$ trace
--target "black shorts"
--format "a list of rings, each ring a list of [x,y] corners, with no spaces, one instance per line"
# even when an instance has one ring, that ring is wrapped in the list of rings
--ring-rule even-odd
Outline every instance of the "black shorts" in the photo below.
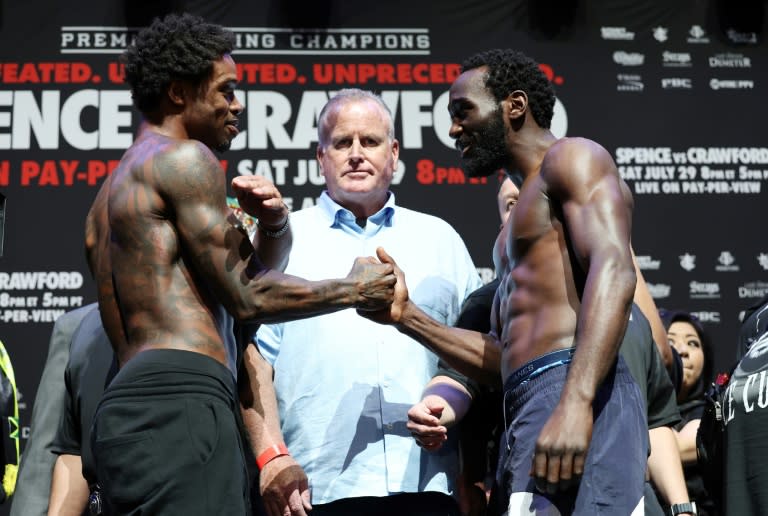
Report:
[[[247,476],[241,439],[235,413],[239,411],[233,375],[226,367],[210,357],[189,351],[159,349],[140,352],[121,369],[105,392],[95,414],[91,439],[99,486],[109,513],[125,515],[141,514],[164,515],[243,515],[249,512]]]

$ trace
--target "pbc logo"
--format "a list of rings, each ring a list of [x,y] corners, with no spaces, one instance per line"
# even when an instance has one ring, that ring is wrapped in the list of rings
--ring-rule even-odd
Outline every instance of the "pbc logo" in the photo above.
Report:
[[[721,322],[720,312],[712,311],[702,311],[700,312],[692,312],[691,315],[695,316],[700,322],[719,323]]]
[[[662,88],[667,89],[692,89],[692,82],[690,78],[662,78],[661,81]]]

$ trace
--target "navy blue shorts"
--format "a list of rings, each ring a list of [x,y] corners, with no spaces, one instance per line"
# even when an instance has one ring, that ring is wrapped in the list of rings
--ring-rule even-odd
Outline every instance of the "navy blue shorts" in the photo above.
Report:
[[[497,480],[503,502],[508,501],[508,515],[544,514],[549,515],[624,515],[643,514],[643,497],[648,448],[648,432],[642,395],[621,356],[609,372],[593,404],[594,423],[591,443],[587,454],[584,473],[577,488],[551,495],[538,492],[530,473],[537,437],[559,401],[569,367],[566,362],[548,368],[529,379],[513,373],[509,378],[517,380],[510,390],[505,384],[504,405],[506,431],[501,443]],[[521,367],[533,371],[529,363]]]

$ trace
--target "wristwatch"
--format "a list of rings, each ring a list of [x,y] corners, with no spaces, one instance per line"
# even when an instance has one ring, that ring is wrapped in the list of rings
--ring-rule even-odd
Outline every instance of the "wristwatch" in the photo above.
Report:
[[[674,504],[670,506],[670,512],[671,516],[675,516],[683,514],[689,514],[694,516],[698,516],[698,513],[695,502],[688,502],[684,503]]]

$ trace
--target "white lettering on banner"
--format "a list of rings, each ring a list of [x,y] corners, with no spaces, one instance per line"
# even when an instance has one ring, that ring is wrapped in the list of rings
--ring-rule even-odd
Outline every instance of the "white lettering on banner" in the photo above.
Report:
[[[617,147],[615,157],[619,174],[626,181],[635,183],[631,186],[636,194],[759,194],[763,189],[763,183],[768,180],[768,147],[692,147],[679,151],[666,147]]]
[[[4,127],[10,129],[9,133],[0,133],[0,149],[30,149],[33,134],[40,149],[57,149],[60,145],[59,134],[61,133],[68,144],[78,150],[109,149],[124,149],[130,146],[133,137],[131,131],[132,114],[130,110],[132,105],[130,92],[121,90],[81,90],[67,97],[62,104],[59,90],[45,90],[41,92],[39,105],[33,91],[22,90],[18,91],[0,91],[0,109],[5,106],[10,106],[10,111],[0,111],[0,132]],[[81,114],[88,108],[98,108],[98,122],[97,129],[89,133],[82,129]]]
[[[691,54],[687,52],[676,52],[664,51],[662,55],[663,65],[670,67],[689,67],[692,65],[692,61]]]
[[[81,288],[83,284],[83,277],[81,273],[76,271],[67,272],[64,271],[60,272],[0,272],[0,291],[41,289],[45,288],[50,289],[68,289],[72,290]]]
[[[711,299],[720,298],[720,287],[718,283],[710,282],[702,282],[692,281],[688,284],[690,288],[689,293],[691,299]]]
[[[720,312],[712,311],[699,311],[690,313],[695,316],[702,322],[720,323],[721,321]]]
[[[741,54],[733,53],[719,53],[708,58],[709,66],[715,68],[747,68],[751,67],[751,59]]]
[[[759,281],[755,282],[751,282],[738,287],[738,294],[740,299],[747,298],[761,298],[766,295],[768,295],[768,283]]]
[[[0,322],[25,324],[32,323],[48,323],[53,322],[61,315],[70,309],[82,306],[84,298],[82,295],[74,295],[55,293],[48,290],[73,290],[80,289],[83,285],[83,277],[81,273],[76,271],[63,271],[59,272],[22,272],[0,273]],[[11,291],[34,291],[30,294],[14,295]]]
[[[692,82],[690,78],[672,77],[674,78],[662,78],[661,81],[662,88],[667,89],[692,89]]]
[[[0,91],[0,150],[26,150],[31,148],[33,137],[41,149],[59,149],[63,141],[76,150],[115,149],[127,149],[133,141],[132,123],[133,117],[131,96],[128,90],[106,90],[84,89],[62,99],[59,90],[43,90],[37,99],[36,93],[28,90],[12,91]],[[280,92],[267,90],[255,91],[236,90],[236,95],[247,108],[240,134],[232,142],[231,150],[290,150],[310,150],[317,141],[316,121],[323,106],[337,90],[313,90],[303,91],[294,114],[295,100]],[[448,92],[443,92],[435,100],[431,90],[402,91],[390,90],[381,92],[382,98],[392,112],[395,122],[399,125],[398,138],[403,149],[424,149],[424,138],[432,135],[449,149],[455,146],[448,134],[451,122],[447,112]],[[565,136],[568,124],[565,106],[556,98],[551,129],[557,138]],[[83,125],[82,114],[92,110],[97,114],[96,127],[88,131]]]
[[[601,27],[601,35],[602,39],[609,40],[634,40],[635,36],[635,33],[628,30],[624,27]]]
[[[239,175],[257,175],[265,177],[278,186],[289,184],[295,186],[303,186],[308,184],[320,187],[326,183],[316,159],[298,159],[295,164],[295,173],[290,170],[290,161],[283,159],[268,160],[270,159],[257,160],[245,159],[237,163],[236,168]],[[402,160],[398,160],[397,165],[393,173],[392,184],[397,185],[402,181],[406,171],[406,165]]]
[[[669,297],[671,292],[671,286],[666,284],[655,284],[647,283],[648,290],[654,299],[661,299]]]
[[[238,54],[308,54],[429,55],[431,46],[429,28],[342,28],[307,29],[255,27],[234,27],[230,29],[235,33]],[[125,27],[81,26],[61,26],[60,49],[61,54],[120,54],[135,36],[136,30]]]
[[[651,256],[643,255],[637,255],[636,258],[638,265],[641,270],[659,270],[661,263],[661,261],[657,259],[653,259]]]
[[[31,310],[17,309],[7,310],[9,309],[0,311],[0,321],[7,323],[49,323],[54,322],[68,310],[65,309],[39,309]]]

